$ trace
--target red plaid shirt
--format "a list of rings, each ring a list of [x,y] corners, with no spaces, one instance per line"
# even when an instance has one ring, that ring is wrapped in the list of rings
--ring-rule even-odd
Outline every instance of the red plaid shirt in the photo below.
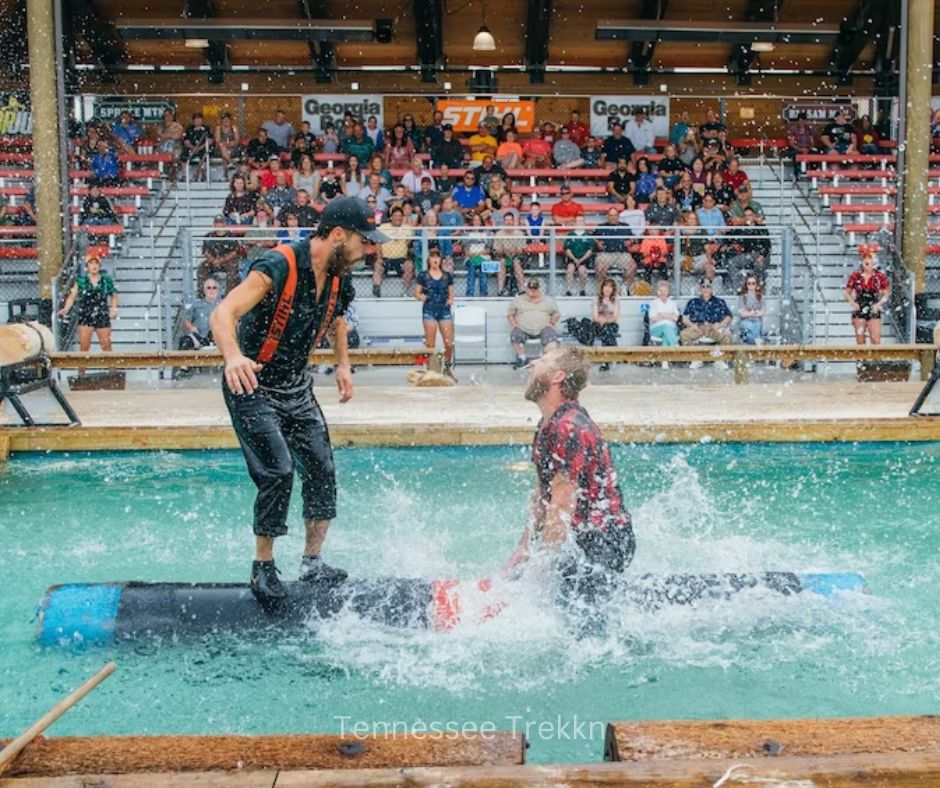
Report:
[[[573,399],[562,404],[551,417],[540,421],[533,444],[532,459],[538,475],[543,506],[551,503],[551,483],[559,472],[576,485],[576,502],[571,523],[573,529],[579,532],[586,528],[596,528],[604,532],[611,527],[631,527],[631,518],[623,504],[622,495],[611,459],[609,449],[598,428],[581,405]]]

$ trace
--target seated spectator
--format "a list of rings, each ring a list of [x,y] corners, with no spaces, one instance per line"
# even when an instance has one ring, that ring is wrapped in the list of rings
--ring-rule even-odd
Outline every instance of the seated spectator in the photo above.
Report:
[[[266,166],[273,155],[279,158],[280,151],[279,147],[275,141],[269,138],[267,131],[263,127],[258,129],[257,136],[249,141],[246,152],[250,163],[253,168],[260,168]]]
[[[740,226],[745,224],[744,214],[746,210],[750,209],[755,215],[758,224],[763,224],[766,216],[760,203],[753,199],[751,190],[749,185],[745,185],[737,189],[738,198],[732,205],[728,213],[729,223],[736,226]]]
[[[651,338],[659,339],[664,347],[673,347],[679,345],[679,329],[678,324],[680,313],[678,305],[671,297],[669,282],[661,278],[656,285],[655,291],[656,295],[648,304],[649,329]],[[668,362],[663,362],[663,367],[668,367]]]
[[[368,187],[359,193],[359,199],[365,199],[370,196],[374,198],[376,202],[376,209],[386,215],[388,204],[392,200],[392,196],[389,192],[382,184],[381,176],[374,172],[369,175],[369,182]]]
[[[602,148],[599,147],[596,138],[589,137],[582,148],[581,155],[583,162],[583,167],[587,169],[592,169],[601,168],[605,162],[605,155]]]
[[[375,153],[373,141],[365,134],[364,126],[359,120],[353,123],[353,135],[343,140],[342,145],[342,151],[347,155],[355,155],[362,162],[369,162]]]
[[[676,205],[669,201],[670,194],[665,187],[657,187],[655,194],[655,200],[650,204],[646,210],[647,224],[665,228],[674,226],[681,221],[681,215]]]
[[[534,136],[526,140],[522,144],[524,160],[524,166],[528,168],[550,168],[552,165],[551,157],[552,153],[552,144],[538,136]]]
[[[600,339],[603,346],[616,346],[619,333],[620,304],[618,296],[618,286],[614,279],[607,278],[600,282],[596,299],[592,306],[592,317],[595,337]],[[600,365],[600,371],[609,371],[610,363],[606,362]]]
[[[310,228],[302,228],[297,214],[291,207],[285,208],[283,226],[276,231],[277,238],[279,243],[293,243],[309,239],[311,232]]]
[[[203,293],[206,280],[211,277],[216,279],[226,295],[240,282],[239,262],[240,248],[238,241],[230,236],[226,229],[226,216],[218,215],[214,218],[213,231],[203,244],[203,260],[197,268],[197,290]]]
[[[704,194],[711,182],[712,172],[707,171],[704,159],[697,158],[693,161],[690,173],[691,184],[693,188],[701,198]],[[722,172],[721,168],[716,168],[713,172]]]
[[[260,186],[258,176],[258,171],[254,169],[248,162],[244,161],[237,165],[235,169],[234,175],[240,175],[243,177],[248,190],[256,192],[260,190]]]
[[[557,139],[555,127],[551,122],[546,121],[541,126],[538,133],[538,136],[553,146]]]
[[[691,127],[689,113],[687,110],[680,113],[677,120],[671,127],[669,135],[669,142],[676,148],[685,140]]]
[[[203,296],[194,300],[187,311],[182,323],[185,333],[179,338],[178,350],[196,350],[213,345],[211,330],[209,320],[212,313],[219,303],[220,289],[219,281],[209,276],[203,283]],[[189,367],[182,367],[177,372],[177,376],[187,376],[191,373]]]
[[[216,149],[223,160],[224,173],[227,178],[228,167],[232,166],[233,162],[241,158],[243,154],[239,130],[233,121],[230,113],[226,112],[221,115],[220,122],[214,132],[214,141]]]
[[[481,165],[472,170],[477,184],[481,186],[486,193],[490,193],[492,180],[495,176],[501,178],[508,192],[508,177],[506,172],[500,164],[495,159],[492,155],[488,154],[484,156]]]
[[[835,115],[834,121],[826,126],[820,136],[820,140],[823,152],[830,154],[836,153],[845,154],[852,154],[857,153],[857,141],[855,133],[843,110],[839,110]]]
[[[667,188],[674,188],[678,183],[680,175],[686,170],[686,166],[678,157],[676,145],[670,144],[665,147],[663,157],[659,163],[658,170],[659,174]]]
[[[481,297],[488,296],[488,284],[487,275],[482,269],[483,262],[490,257],[491,237],[484,229],[483,217],[478,213],[473,213],[469,219],[470,229],[463,233],[461,239],[467,271],[466,296],[470,297],[474,296],[476,279],[479,279],[479,293]]]
[[[424,175],[421,180],[421,188],[414,196],[414,200],[416,205],[423,214],[436,211],[443,205],[443,198],[437,191],[433,190],[433,178],[429,175]]]
[[[583,214],[574,217],[574,229],[564,238],[563,249],[566,267],[566,296],[571,296],[574,288],[574,275],[578,274],[580,286],[580,295],[585,297],[588,273],[589,269],[593,269],[596,246],[595,240],[587,233]]]
[[[295,191],[295,201],[289,208],[297,215],[300,227],[314,227],[318,224],[319,218],[317,211],[313,207],[310,196],[305,190],[301,189]]]
[[[393,194],[386,204],[386,210],[389,214],[396,206],[402,208],[407,223],[409,214],[405,204],[412,205],[404,186],[401,182],[397,182],[394,187]]]
[[[90,168],[92,157],[98,153],[98,141],[102,138],[96,126],[89,125],[84,139],[80,144],[78,148],[79,165]]]
[[[498,129],[502,121],[495,114],[495,105],[488,105],[485,109],[484,115],[482,122],[487,128],[488,132],[495,138]]]
[[[703,278],[699,284],[700,296],[689,300],[682,316],[683,329],[680,333],[680,341],[682,345],[691,345],[704,338],[724,345],[733,343],[729,327],[732,320],[732,314],[724,300],[714,295],[711,281]]]
[[[706,194],[711,194],[715,201],[715,205],[723,214],[727,215],[736,198],[735,193],[733,188],[724,182],[723,174],[719,171],[712,173],[710,186],[706,190]]]
[[[763,302],[763,289],[756,275],[747,275],[739,293],[739,306],[738,311],[739,321],[738,328],[741,339],[745,344],[754,345],[762,343],[763,339],[763,318],[765,314]]]
[[[443,165],[450,167],[458,168],[463,166],[465,153],[462,143],[454,137],[453,129],[450,124],[445,124],[442,128],[442,139],[431,149],[432,165],[439,168]]]
[[[328,167],[324,173],[320,183],[319,196],[319,202],[325,204],[343,193],[344,186],[334,167]]]
[[[555,225],[572,225],[576,217],[585,215],[583,206],[573,200],[571,187],[566,184],[561,187],[560,193],[561,197],[559,202],[555,203],[552,207],[552,220]]]
[[[368,187],[368,173],[361,168],[358,156],[352,155],[347,157],[344,167],[342,176],[343,192],[345,196],[362,198],[362,194]]]
[[[706,234],[713,237],[718,235],[723,232],[726,225],[725,216],[721,209],[716,205],[715,194],[707,192],[703,198],[702,205],[696,212],[698,223]]]
[[[518,140],[519,134],[516,125],[516,119],[514,113],[508,112],[503,115],[495,136],[498,142],[505,142],[508,138],[508,134],[511,130]]]
[[[269,139],[276,143],[280,151],[288,151],[292,146],[295,131],[293,126],[287,118],[286,112],[282,109],[278,108],[273,119],[268,119],[262,124],[262,128],[266,131]]]
[[[365,174],[368,179],[373,174],[377,174],[381,177],[382,186],[390,192],[394,191],[395,179],[390,170],[384,166],[384,160],[380,154],[373,154],[368,161],[368,166],[365,170]]]
[[[680,213],[686,213],[697,210],[702,204],[702,198],[698,192],[693,188],[692,181],[692,175],[688,172],[684,172],[680,177],[679,185],[673,191],[673,203]]]
[[[117,156],[106,140],[99,139],[97,153],[91,158],[91,167],[94,177],[101,186],[116,186],[122,182],[120,167]]]
[[[453,364],[454,331],[452,307],[454,300],[453,284],[455,279],[452,274],[444,269],[441,255],[436,249],[429,252],[427,269],[418,274],[415,289],[415,298],[422,303],[422,319],[425,337],[425,347],[436,348],[437,332],[440,331],[444,347],[444,365],[443,374],[452,375],[451,368]]]
[[[288,175],[284,170],[280,170],[274,174],[275,179],[274,186],[270,188],[262,188],[262,199],[272,210],[276,214],[285,208],[294,204],[296,197],[296,192],[291,184],[289,186]]]
[[[322,153],[331,154],[339,153],[341,149],[341,143],[334,124],[328,121],[324,126],[322,134],[317,141],[317,147]]]
[[[305,154],[299,161],[297,169],[293,170],[292,183],[298,193],[304,191],[310,198],[314,202],[318,199],[321,180],[321,176],[313,165],[313,160],[309,154]]]
[[[237,174],[231,179],[230,190],[223,207],[224,220],[231,224],[253,224],[258,201],[258,193],[247,188],[244,176]]]
[[[498,143],[496,139],[491,133],[489,128],[485,122],[481,122],[478,126],[477,132],[471,136],[468,142],[472,162],[482,162],[484,157],[488,155],[495,157]]]
[[[649,161],[645,156],[638,158],[636,165],[636,171],[635,194],[639,203],[649,203],[658,185],[663,185],[663,181],[656,172],[653,171]]]
[[[294,139],[293,146],[290,155],[289,161],[286,163],[288,167],[296,169],[304,156],[309,156],[310,150],[306,138],[298,133]]]
[[[443,113],[438,110],[434,110],[432,118],[432,123],[425,128],[424,135],[424,149],[430,152],[436,144],[443,140]]]
[[[724,180],[730,187],[736,191],[750,182],[746,172],[740,169],[740,161],[736,156],[729,160],[727,169],[723,176]]]
[[[694,136],[696,132],[694,129],[690,129],[688,139],[680,143],[678,147],[678,159],[688,168],[690,169],[695,159],[700,157],[700,150],[697,142]]]
[[[399,206],[390,210],[388,222],[381,225],[381,229],[389,239],[386,243],[377,246],[377,255],[373,271],[373,296],[377,298],[381,297],[381,285],[385,276],[394,275],[402,277],[403,294],[407,296],[414,274],[414,268],[411,249],[414,232],[412,227],[404,223],[404,212]]]
[[[194,177],[197,181],[204,173],[211,146],[211,136],[209,128],[205,125],[202,113],[193,113],[192,122],[186,129],[183,138],[183,150],[180,161],[187,162],[197,162],[199,166]]]
[[[525,217],[524,221],[529,237],[540,237],[542,234],[542,229],[545,222],[545,218],[541,211],[541,206],[538,201],[532,200],[529,205],[529,210]]]
[[[799,175],[800,167],[796,160],[796,155],[813,153],[815,133],[813,128],[808,121],[806,112],[798,112],[797,123],[788,128],[788,139],[789,149],[795,174]]]
[[[438,165],[438,174],[435,180],[436,189],[443,197],[451,194],[458,184],[456,179],[450,175],[449,166],[445,163]]]
[[[368,116],[365,131],[372,141],[376,152],[380,153],[384,153],[384,134],[382,129],[378,127],[378,120],[376,116]]]
[[[180,158],[183,148],[182,140],[185,131],[183,127],[177,120],[174,111],[168,107],[163,111],[163,119],[159,133],[159,152],[169,154],[173,157],[171,165],[175,164]]]
[[[302,137],[306,140],[308,151],[311,154],[315,152],[317,148],[317,140],[311,129],[311,125],[309,121],[302,121],[297,137]],[[329,125],[332,129],[332,124]]]
[[[618,223],[629,228],[633,236],[638,238],[644,236],[646,229],[646,216],[634,195],[628,194],[624,202],[623,210],[619,212]]]
[[[703,159],[704,168],[710,172],[718,171],[724,169],[728,160],[731,155],[729,151],[721,145],[720,139],[716,138],[712,139],[708,139],[703,146],[698,158]]]
[[[605,157],[608,162],[618,162],[622,157],[630,162],[636,150],[630,140],[623,135],[623,126],[620,122],[615,122],[612,127],[612,134],[604,141],[603,146]]]
[[[616,159],[616,168],[610,172],[607,182],[608,201],[623,204],[628,194],[636,194],[636,184],[637,176],[632,164],[628,158],[622,157]]]
[[[276,245],[275,234],[275,227],[276,221],[267,206],[261,205],[255,213],[255,222],[245,233],[243,237],[245,242],[245,256],[239,272],[241,279],[244,279],[247,275],[252,263],[266,251]]]
[[[877,130],[874,126],[869,115],[863,115],[860,119],[856,136],[858,143],[859,152],[862,154],[874,155],[882,152],[879,143],[881,138]]]
[[[411,140],[415,152],[421,152],[424,141],[422,132],[417,126],[412,115],[406,113],[402,119],[405,129],[406,136]]]
[[[660,271],[667,268],[669,261],[669,256],[667,239],[658,228],[649,227],[640,244],[639,253],[641,263],[647,271]]]
[[[690,212],[684,216],[681,250],[682,272],[693,272],[713,281],[716,271],[714,256],[720,247],[719,243],[707,239],[700,228],[699,215],[695,212]]]
[[[120,223],[107,197],[101,194],[101,185],[96,181],[92,181],[89,185],[89,192],[83,201],[78,219],[79,225],[112,225]]]
[[[756,214],[752,208],[744,208],[743,224],[735,229],[730,243],[725,246],[726,263],[729,276],[736,290],[744,280],[748,272],[754,273],[763,283],[770,258],[771,242],[767,229],[761,225]]]
[[[473,213],[483,211],[486,196],[482,188],[476,184],[474,173],[469,169],[463,174],[462,183],[453,190],[452,196],[456,204],[467,219]]]
[[[623,271],[625,292],[629,293],[632,287],[636,271],[636,262],[628,251],[627,246],[629,240],[633,235],[629,227],[619,223],[620,210],[613,205],[609,210],[605,222],[595,228],[594,235],[597,240],[596,269],[596,275],[597,281],[602,281],[607,278],[610,272],[618,269]]]
[[[700,140],[704,143],[711,139],[718,139],[718,136],[721,131],[726,131],[726,126],[718,120],[717,113],[711,108],[706,110],[704,123],[700,126],[698,135]]]
[[[502,297],[512,295],[524,288],[524,273],[523,266],[526,254],[527,238],[524,231],[516,227],[516,217],[511,213],[507,213],[503,218],[504,228],[496,232],[492,242],[492,253],[499,263],[497,278],[498,294]],[[507,288],[507,275],[511,270],[513,276]]]
[[[422,160],[416,157],[411,160],[409,172],[404,174],[401,181],[410,197],[415,197],[423,188],[422,184],[425,179],[429,181],[431,191],[435,191],[435,184],[433,176],[430,171],[424,169]]]
[[[570,138],[570,132],[566,127],[562,127],[560,131],[560,135],[553,145],[553,156],[556,166],[560,168],[578,168],[583,166],[584,162],[579,148]]]
[[[498,145],[496,154],[496,158],[501,167],[508,169],[518,168],[522,166],[524,159],[523,146],[519,143],[515,130],[509,129],[506,135],[506,139]]]
[[[517,357],[512,367],[518,369],[527,365],[525,342],[529,339],[538,338],[542,344],[543,350],[557,343],[557,335],[554,327],[560,318],[560,312],[554,299],[541,293],[540,283],[537,278],[530,278],[525,284],[525,292],[514,298],[509,307],[507,314],[510,327],[510,341]]]
[[[136,153],[136,144],[142,135],[142,131],[139,125],[134,121],[130,112],[125,110],[120,113],[119,120],[112,125],[111,130],[112,137],[122,153],[132,154]]]
[[[387,169],[402,169],[410,166],[413,162],[418,160],[414,157],[416,152],[411,138],[406,135],[404,124],[400,122],[394,125],[390,136],[385,145],[384,154],[384,164]]]
[[[571,110],[569,121],[561,128],[568,131],[570,141],[580,148],[585,146],[588,140],[591,136],[589,128],[580,120],[580,114],[578,110]]]
[[[647,118],[645,112],[642,108],[638,107],[635,111],[632,119],[627,122],[625,130],[625,135],[630,141],[637,152],[644,153],[656,153],[655,142],[655,135],[653,131],[652,123]]]
[[[507,192],[504,191],[499,194],[498,203],[490,212],[493,224],[496,226],[501,226],[505,223],[504,220],[507,216],[512,216],[517,224],[521,218],[518,210],[512,204],[512,196]],[[488,201],[488,206],[492,205],[491,201]]]

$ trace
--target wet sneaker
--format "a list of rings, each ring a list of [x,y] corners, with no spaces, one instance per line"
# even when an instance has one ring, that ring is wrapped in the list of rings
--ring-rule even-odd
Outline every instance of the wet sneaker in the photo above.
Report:
[[[349,574],[344,570],[333,567],[325,563],[320,556],[303,556],[299,578],[300,582],[319,583],[330,585],[337,585],[347,580]]]
[[[512,368],[517,370],[525,367],[528,363],[528,359],[523,357],[524,358],[518,358],[512,363]]]
[[[382,297],[381,296],[381,291],[380,286],[376,285],[373,285],[372,289],[373,297],[378,298]]]
[[[274,561],[256,561],[252,562],[252,570],[250,584],[251,590],[257,601],[265,608],[275,607],[284,601],[288,595],[287,590],[279,578],[279,571],[276,567]]]

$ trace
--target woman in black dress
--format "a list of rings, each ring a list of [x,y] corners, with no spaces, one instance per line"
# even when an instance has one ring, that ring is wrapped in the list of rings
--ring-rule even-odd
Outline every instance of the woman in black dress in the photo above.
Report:
[[[86,353],[90,348],[93,334],[97,336],[103,352],[112,351],[111,338],[111,320],[117,317],[118,303],[118,295],[113,279],[101,271],[100,258],[92,256],[86,260],[86,272],[77,278],[59,314],[63,318],[69,314],[73,306],[77,304],[77,319],[80,350]]]

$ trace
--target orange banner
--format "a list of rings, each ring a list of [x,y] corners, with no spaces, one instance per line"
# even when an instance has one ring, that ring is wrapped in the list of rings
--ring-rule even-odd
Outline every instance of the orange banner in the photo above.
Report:
[[[494,107],[494,115],[501,119],[505,113],[514,113],[516,120],[516,128],[521,133],[531,133],[535,125],[535,102],[530,100],[501,101],[497,99],[492,101],[438,100],[435,108],[443,113],[445,124],[451,124],[455,132],[466,132],[477,131],[479,124],[487,115],[487,107]]]

